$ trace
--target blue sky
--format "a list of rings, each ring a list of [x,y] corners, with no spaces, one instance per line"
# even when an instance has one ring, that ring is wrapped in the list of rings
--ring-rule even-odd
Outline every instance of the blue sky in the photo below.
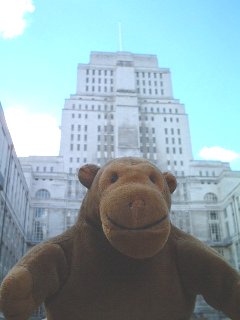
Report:
[[[46,155],[57,154],[59,142],[59,127],[64,99],[75,93],[76,83],[76,69],[78,63],[88,63],[90,51],[109,51],[114,52],[119,50],[118,31],[118,23],[121,21],[123,50],[135,53],[148,53],[157,55],[160,67],[171,68],[174,97],[184,103],[189,117],[194,158],[218,159],[231,162],[231,167],[236,170],[240,170],[240,111],[239,86],[240,64],[240,0],[138,0],[104,0],[100,1],[92,0],[85,1],[75,0],[0,0],[0,98],[18,155],[28,155],[32,154]]]

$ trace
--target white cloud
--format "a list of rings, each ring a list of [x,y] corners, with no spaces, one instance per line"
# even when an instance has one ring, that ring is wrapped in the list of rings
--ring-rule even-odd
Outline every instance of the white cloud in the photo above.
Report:
[[[13,38],[22,34],[26,28],[27,22],[25,16],[28,13],[32,13],[35,9],[34,4],[33,6],[32,0],[0,0],[0,37],[7,38]]]
[[[54,117],[48,114],[41,113],[33,114],[35,113],[30,113],[22,107],[11,107],[4,110],[7,123],[15,148],[16,152],[18,156],[41,155],[45,156],[58,155],[59,151],[60,134],[60,130],[58,126],[57,121]]]
[[[199,153],[200,157],[206,160],[217,160],[226,162],[230,162],[240,158],[240,154],[234,151],[222,148],[223,147],[216,146],[212,146],[214,147],[203,147],[200,151]]]

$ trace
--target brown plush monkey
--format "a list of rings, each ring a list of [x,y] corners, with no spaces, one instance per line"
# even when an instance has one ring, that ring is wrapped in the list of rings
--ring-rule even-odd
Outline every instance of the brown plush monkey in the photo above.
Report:
[[[0,305],[7,320],[27,320],[33,311],[44,301],[48,320],[186,320],[190,318],[194,307],[196,294],[202,294],[211,306],[222,311],[233,320],[240,320],[240,276],[227,263],[212,250],[193,237],[172,226],[169,220],[169,213],[171,202],[171,194],[176,188],[176,178],[169,173],[162,173],[149,161],[138,158],[119,158],[108,163],[101,169],[94,165],[84,165],[79,172],[79,181],[89,189],[82,204],[78,220],[74,226],[63,234],[31,249],[9,273],[2,284],[0,294]]]

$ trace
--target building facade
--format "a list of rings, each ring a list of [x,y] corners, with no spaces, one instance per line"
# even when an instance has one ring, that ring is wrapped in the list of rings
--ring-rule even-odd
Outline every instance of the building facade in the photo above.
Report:
[[[86,191],[77,180],[78,169],[85,163],[94,163],[100,166],[112,158],[124,156],[139,156],[150,160],[163,171],[171,171],[177,176],[178,188],[173,195],[171,218],[172,222],[181,229],[192,234],[215,249],[236,269],[240,271],[240,172],[231,171],[229,164],[217,161],[201,161],[193,159],[188,119],[184,105],[173,96],[170,70],[159,67],[157,57],[153,55],[134,54],[126,52],[109,53],[92,52],[88,64],[78,64],[76,93],[66,99],[62,110],[60,151],[57,157],[35,157],[19,158],[28,186],[32,212],[28,237],[30,246],[60,233],[72,225],[76,220],[81,203]],[[224,319],[223,315],[217,313],[206,306],[200,296],[195,312],[196,318],[201,316],[207,319]]]
[[[25,252],[27,248],[27,240],[28,226],[31,226],[30,201],[29,191],[19,160],[16,155],[13,143],[6,123],[1,104],[0,105],[0,282],[10,269],[21,257]]]
[[[169,69],[159,68],[156,56],[152,55],[137,55],[120,52],[118,53],[91,53],[89,64],[78,64],[77,88],[76,93],[66,100],[62,114],[60,154],[63,158],[65,170],[70,173],[75,172],[81,163],[90,161],[100,165],[112,158],[128,155],[142,156],[150,160],[165,170],[172,170],[181,175],[189,175],[189,162],[192,158],[191,144],[188,121],[188,117],[185,111],[184,105],[174,98],[172,93],[171,76]]]

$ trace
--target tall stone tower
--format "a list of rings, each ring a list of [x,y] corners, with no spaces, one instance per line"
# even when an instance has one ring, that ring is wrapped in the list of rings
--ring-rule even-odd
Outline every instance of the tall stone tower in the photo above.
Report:
[[[60,154],[63,158],[66,172],[73,173],[82,164],[86,162],[93,162],[101,165],[111,158],[131,155],[144,157],[155,163],[164,170],[170,170],[179,175],[187,175],[189,171],[189,162],[192,158],[191,142],[189,130],[188,118],[183,105],[173,97],[170,70],[165,68],[159,68],[156,55],[133,54],[126,52],[108,53],[92,52],[89,64],[78,64],[77,85],[76,94],[71,95],[65,102],[62,117]]]

